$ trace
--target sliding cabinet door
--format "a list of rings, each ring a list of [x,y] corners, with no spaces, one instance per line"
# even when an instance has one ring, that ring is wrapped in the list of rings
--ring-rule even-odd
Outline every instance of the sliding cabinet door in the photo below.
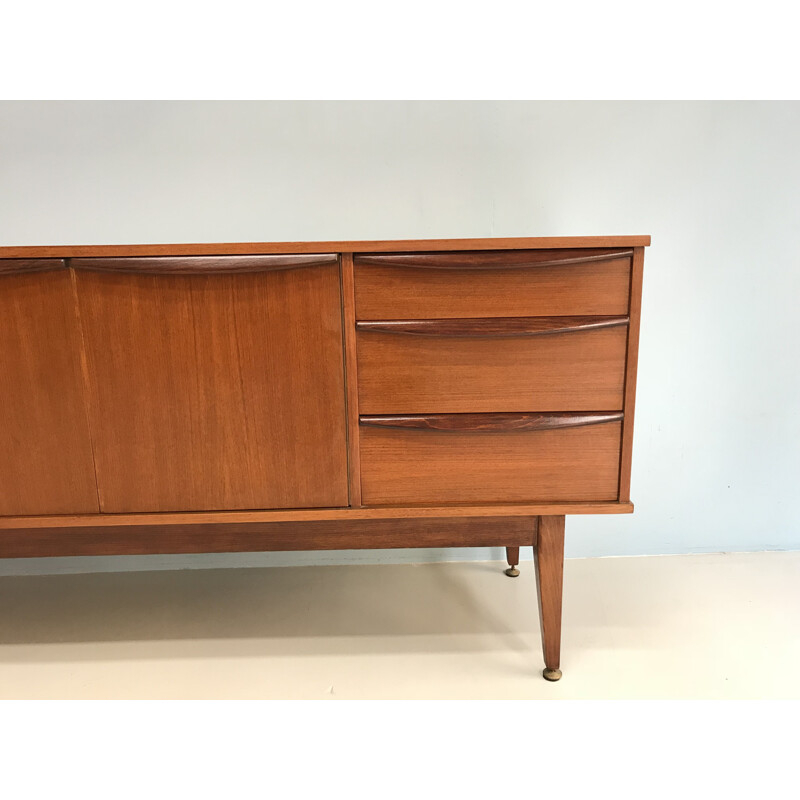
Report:
[[[90,406],[101,508],[104,512],[178,511],[343,506],[348,502],[341,309],[338,259],[335,255],[190,258],[73,259],[87,358]]]
[[[98,512],[98,503],[81,368],[80,335],[71,275],[60,259],[0,259],[0,515],[29,515]]]

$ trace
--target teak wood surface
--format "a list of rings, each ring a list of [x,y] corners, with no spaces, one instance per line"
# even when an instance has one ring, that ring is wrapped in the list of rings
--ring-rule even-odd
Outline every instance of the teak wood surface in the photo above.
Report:
[[[509,563],[519,563],[519,547],[534,546],[546,678],[559,679],[565,514],[629,513],[632,444],[645,236],[442,240],[0,247],[0,557],[412,547],[494,546],[507,548]]]
[[[344,336],[344,349],[347,422],[348,463],[349,504],[353,507],[360,507],[362,503],[361,495],[360,466],[358,384],[357,368],[355,315],[354,306],[354,290],[353,257],[352,253],[342,253],[341,260],[342,316]]]
[[[407,336],[365,330],[357,333],[359,385],[359,406],[361,414],[391,414],[437,412],[565,411],[622,410],[625,372],[625,357],[628,338],[626,327],[606,327],[593,330],[566,331],[544,336],[511,336],[500,338]]]
[[[309,267],[336,263],[339,257],[334,253],[327,254],[255,255],[250,256],[180,257],[70,258],[69,267],[78,270],[170,275],[241,274],[245,273]]]
[[[0,259],[0,275],[18,274],[34,272],[42,272],[62,269],[66,269],[66,265],[64,259],[30,258],[15,258],[13,259]]]
[[[503,269],[522,269],[572,265],[580,263],[594,263],[628,257],[632,255],[632,249],[616,249],[610,248],[589,250],[534,250],[516,249],[512,251],[464,251],[424,253],[401,253],[359,254],[356,258],[359,265],[400,267],[412,267],[417,269],[456,270],[460,272],[472,270]]]
[[[124,514],[95,514],[0,516],[0,530],[46,528],[103,527],[133,527],[150,523],[158,526],[186,523],[203,524],[247,523],[254,525],[275,522],[312,522],[326,520],[415,519],[435,519],[455,517],[502,517],[574,514],[616,514],[633,513],[633,503],[603,502],[508,504],[391,505],[355,508],[341,508],[206,512],[146,513]]]
[[[612,259],[576,261],[573,252],[561,263],[549,250],[528,254],[522,266],[515,258],[509,268],[503,268],[497,256],[517,254],[471,253],[471,269],[465,270],[412,266],[415,257],[408,256],[398,262],[374,263],[374,258],[355,257],[356,319],[369,321],[381,320],[550,316],[628,315],[631,255],[623,255]],[[486,269],[478,268],[482,255],[487,257]],[[431,257],[427,256],[424,263],[429,264]]]
[[[174,511],[344,506],[348,504],[344,388],[339,273],[336,263],[311,268],[238,274],[186,275],[77,271],[77,288],[86,349],[90,412],[101,507],[103,512]]]
[[[544,661],[548,670],[558,670],[560,666],[562,599],[563,591],[563,571],[565,528],[565,516],[541,516],[538,525],[537,543],[534,549],[534,557],[537,582]]]
[[[130,555],[347,549],[519,546],[535,544],[535,531],[531,517],[476,517],[462,516],[422,520],[410,518],[388,519],[324,520],[295,522],[181,522],[169,524],[107,525],[73,526],[66,532],[62,527],[49,527],[0,529],[0,553],[7,558],[34,557],[46,552],[52,556]]]
[[[277,254],[333,252],[337,253],[439,251],[542,249],[567,248],[571,249],[626,248],[650,246],[651,236],[567,236],[561,237],[493,237],[466,239],[349,240],[329,241],[277,242],[153,244],[103,245],[62,245],[0,246],[0,259],[23,258],[119,257],[150,256]]]
[[[366,415],[360,417],[360,425],[374,427],[458,432],[525,432],[580,427],[607,422],[617,422],[623,419],[623,412],[541,413],[472,413],[377,416]]]
[[[478,502],[531,503],[538,501],[613,501],[618,497],[621,422],[610,422],[579,427],[525,432],[490,432],[399,429],[361,425],[362,498],[366,504],[420,503],[433,504]]]
[[[0,274],[0,515],[51,514],[99,511],[80,360],[81,352],[79,326],[70,274],[65,268],[45,272],[26,269]]]
[[[628,316],[556,316],[554,317],[516,317],[448,319],[362,321],[356,322],[356,331],[363,332],[392,333],[398,335],[437,336],[454,337],[503,338],[511,336],[538,336],[550,334],[590,330],[627,325]]]
[[[630,491],[635,405],[638,362],[639,338],[642,296],[644,247],[635,248],[632,262],[628,335],[626,362],[625,397],[624,404],[626,419],[623,425],[621,466],[620,471],[620,501],[630,501]]]

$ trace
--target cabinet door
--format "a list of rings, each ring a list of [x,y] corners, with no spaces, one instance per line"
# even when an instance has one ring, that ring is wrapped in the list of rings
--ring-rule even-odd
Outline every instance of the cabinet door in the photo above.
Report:
[[[80,337],[74,292],[69,271],[59,259],[1,259],[0,264],[0,515],[27,515],[98,512],[98,504],[80,358]]]
[[[342,506],[348,503],[340,280],[336,255],[184,258],[74,259],[88,366],[90,406],[101,510],[105,512],[172,511]]]

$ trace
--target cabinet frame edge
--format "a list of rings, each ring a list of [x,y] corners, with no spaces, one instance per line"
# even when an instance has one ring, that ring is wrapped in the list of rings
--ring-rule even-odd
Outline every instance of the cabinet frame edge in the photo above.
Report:
[[[637,375],[643,277],[644,247],[635,247],[632,259],[629,298],[629,316],[623,408],[624,416],[621,440],[619,491],[618,497],[620,502],[629,502],[632,464],[632,456]]]

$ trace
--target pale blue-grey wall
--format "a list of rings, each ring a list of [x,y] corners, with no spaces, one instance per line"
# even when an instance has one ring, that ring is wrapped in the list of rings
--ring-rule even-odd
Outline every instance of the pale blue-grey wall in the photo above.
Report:
[[[800,336],[796,309],[800,303],[800,102],[530,102],[96,103],[0,103],[0,245],[617,234],[653,234],[646,258],[632,493],[637,512],[632,516],[569,518],[567,555],[584,556],[800,548]],[[306,563],[500,557],[500,550],[283,554],[0,562],[0,572]]]

